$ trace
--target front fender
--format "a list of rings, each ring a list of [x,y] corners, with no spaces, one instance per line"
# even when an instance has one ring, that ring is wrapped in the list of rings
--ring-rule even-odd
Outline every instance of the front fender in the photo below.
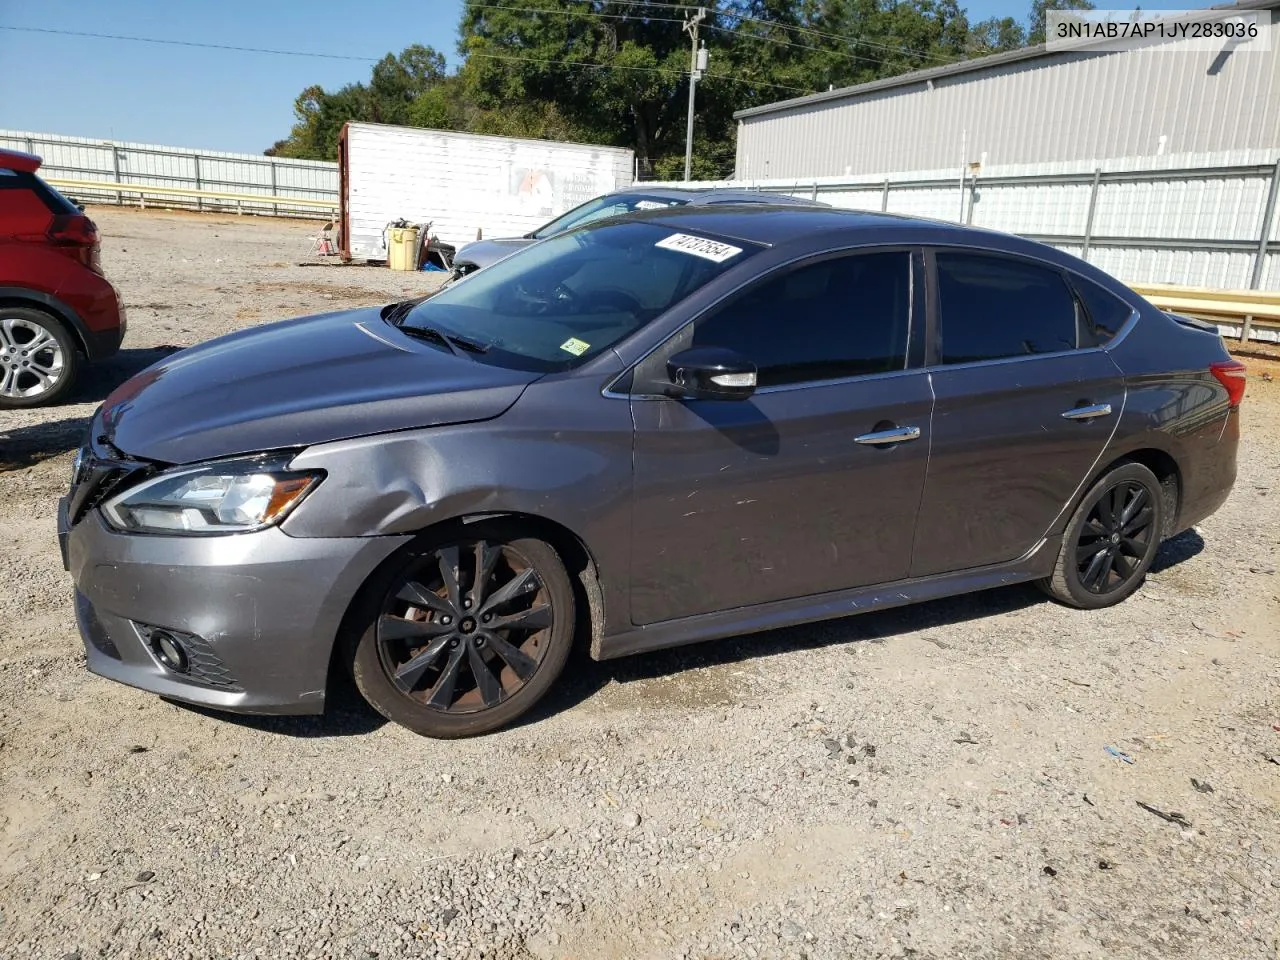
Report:
[[[626,597],[631,532],[632,422],[627,400],[602,397],[598,377],[539,381],[528,388],[513,408],[494,420],[408,431],[311,446],[294,459],[293,468],[325,470],[325,479],[283,524],[283,531],[293,537],[361,537],[414,534],[451,521],[487,514],[523,514],[551,522],[575,534],[595,560],[610,617],[617,613],[625,624],[629,608]]]

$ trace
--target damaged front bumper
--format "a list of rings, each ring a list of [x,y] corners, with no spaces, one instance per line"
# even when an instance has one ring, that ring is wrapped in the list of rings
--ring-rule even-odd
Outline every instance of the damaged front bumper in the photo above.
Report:
[[[330,659],[340,624],[351,602],[371,572],[409,537],[294,538],[275,527],[253,533],[214,537],[124,535],[108,528],[95,508],[72,524],[67,497],[59,508],[59,538],[65,564],[76,584],[76,615],[90,670],[98,675],[171,698],[218,709],[250,713],[322,713]],[[156,638],[165,634],[183,651],[176,668]]]

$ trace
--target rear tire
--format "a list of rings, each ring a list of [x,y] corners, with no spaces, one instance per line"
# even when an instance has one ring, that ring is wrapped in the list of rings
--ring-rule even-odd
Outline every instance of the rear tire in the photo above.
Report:
[[[0,306],[0,408],[29,408],[56,403],[64,397],[74,384],[80,365],[80,356],[74,339],[60,320],[44,311],[28,307]]]
[[[1036,583],[1058,602],[1083,609],[1099,609],[1117,604],[1135,592],[1142,583],[1160,545],[1164,521],[1164,500],[1160,483],[1149,468],[1133,461],[1116,466],[1095,482],[1082,499],[1065,530],[1060,552],[1052,575]]]
[[[576,620],[572,582],[558,554],[547,542],[525,536],[509,523],[475,523],[443,537],[426,539],[407,548],[400,561],[378,576],[366,588],[349,654],[354,684],[370,705],[385,717],[423,736],[450,739],[482,734],[505,726],[535,705],[560,676],[573,644]]]

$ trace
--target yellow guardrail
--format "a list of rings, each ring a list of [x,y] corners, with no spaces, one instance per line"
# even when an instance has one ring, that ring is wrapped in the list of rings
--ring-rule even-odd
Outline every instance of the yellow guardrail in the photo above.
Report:
[[[338,206],[336,200],[327,200],[260,194],[233,193],[178,187],[132,184],[93,180],[73,180],[54,178],[47,178],[48,183],[61,190],[93,190],[121,194],[137,194],[143,203],[146,197],[168,196],[185,197],[214,201],[233,202],[240,206],[249,203],[262,205],[316,208],[336,213]]]
[[[1221,321],[1240,328],[1240,340],[1249,340],[1255,327],[1280,328],[1280,291],[1246,290],[1221,290],[1160,284],[1130,284],[1131,288],[1161,309],[1215,321]]]

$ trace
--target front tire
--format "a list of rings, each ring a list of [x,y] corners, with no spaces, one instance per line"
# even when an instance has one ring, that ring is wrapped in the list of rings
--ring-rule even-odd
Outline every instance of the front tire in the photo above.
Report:
[[[55,403],[64,397],[74,383],[80,362],[74,339],[59,320],[44,311],[27,307],[0,306],[0,408],[27,408]]]
[[[1097,609],[1117,604],[1135,592],[1144,580],[1159,547],[1164,526],[1164,500],[1159,480],[1145,465],[1129,461],[1110,470],[1092,486],[1081,501],[1067,527],[1053,574],[1037,584],[1059,602],[1082,609]]]
[[[381,715],[421,735],[438,738],[459,738],[493,731],[513,721],[541,700],[561,673],[573,645],[575,626],[574,594],[570,577],[553,547],[503,524],[474,524],[452,536],[412,545],[399,563],[369,587],[361,632],[351,653],[352,675],[361,694]]]

